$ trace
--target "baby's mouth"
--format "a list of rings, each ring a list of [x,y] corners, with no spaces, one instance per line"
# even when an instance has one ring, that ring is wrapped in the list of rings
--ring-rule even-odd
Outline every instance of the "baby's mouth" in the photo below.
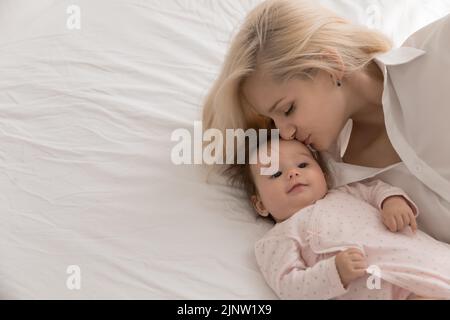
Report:
[[[295,191],[299,191],[301,192],[304,188],[304,187],[308,186],[306,184],[298,183],[296,184],[289,189],[288,194],[289,194]]]

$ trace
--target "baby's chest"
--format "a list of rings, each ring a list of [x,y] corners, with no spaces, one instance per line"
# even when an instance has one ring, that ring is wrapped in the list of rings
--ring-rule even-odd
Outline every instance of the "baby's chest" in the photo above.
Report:
[[[306,233],[307,238],[315,237],[317,239],[327,241],[331,239],[354,240],[373,237],[383,229],[383,227],[378,210],[368,203],[342,193],[335,193],[328,196],[322,201],[318,202],[310,217]]]

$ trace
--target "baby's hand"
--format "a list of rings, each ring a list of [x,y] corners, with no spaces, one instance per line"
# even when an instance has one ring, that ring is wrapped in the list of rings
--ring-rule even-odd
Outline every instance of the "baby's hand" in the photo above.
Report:
[[[408,205],[407,201],[404,197],[400,196],[394,196],[390,197],[383,201],[382,208],[382,221],[389,230],[393,232],[399,232],[409,225],[410,225],[413,232],[416,232],[417,228],[416,218],[415,217],[412,208]]]
[[[342,283],[345,289],[352,281],[364,276],[366,274],[367,264],[366,259],[363,253],[357,249],[353,248],[341,252],[336,255],[335,259],[336,267],[340,276]]]

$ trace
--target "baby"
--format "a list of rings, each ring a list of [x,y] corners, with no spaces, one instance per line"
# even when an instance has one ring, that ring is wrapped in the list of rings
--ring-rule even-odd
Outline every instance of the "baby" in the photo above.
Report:
[[[279,171],[271,176],[260,175],[261,163],[246,166],[246,186],[255,210],[262,216],[271,218],[277,223],[255,246],[257,262],[267,282],[281,299],[412,299],[417,298],[450,299],[450,245],[439,242],[417,229],[416,218],[419,213],[415,204],[403,191],[377,180],[364,183],[356,183],[330,190],[327,183],[328,176],[319,163],[320,158],[301,142],[280,140],[279,147]]]

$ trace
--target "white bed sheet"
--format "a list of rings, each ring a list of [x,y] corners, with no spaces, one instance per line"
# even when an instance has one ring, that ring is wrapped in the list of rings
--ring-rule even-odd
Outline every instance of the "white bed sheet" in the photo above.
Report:
[[[0,4],[0,222],[0,299],[271,299],[276,297],[259,274],[253,254],[253,244],[271,225],[255,217],[241,192],[224,185],[220,179],[205,184],[205,170],[198,166],[174,166],[169,159],[174,144],[169,138],[176,128],[193,128],[193,121],[201,119],[201,102],[218,72],[231,36],[247,13],[260,0],[88,0],[54,1],[2,0]],[[399,45],[410,33],[450,12],[450,0],[415,0],[391,1],[327,0],[322,2],[350,19],[384,30]],[[66,29],[67,7],[74,4],[81,8],[81,30]],[[66,284],[69,275],[66,271],[70,265],[80,266],[81,290],[70,290]]]

